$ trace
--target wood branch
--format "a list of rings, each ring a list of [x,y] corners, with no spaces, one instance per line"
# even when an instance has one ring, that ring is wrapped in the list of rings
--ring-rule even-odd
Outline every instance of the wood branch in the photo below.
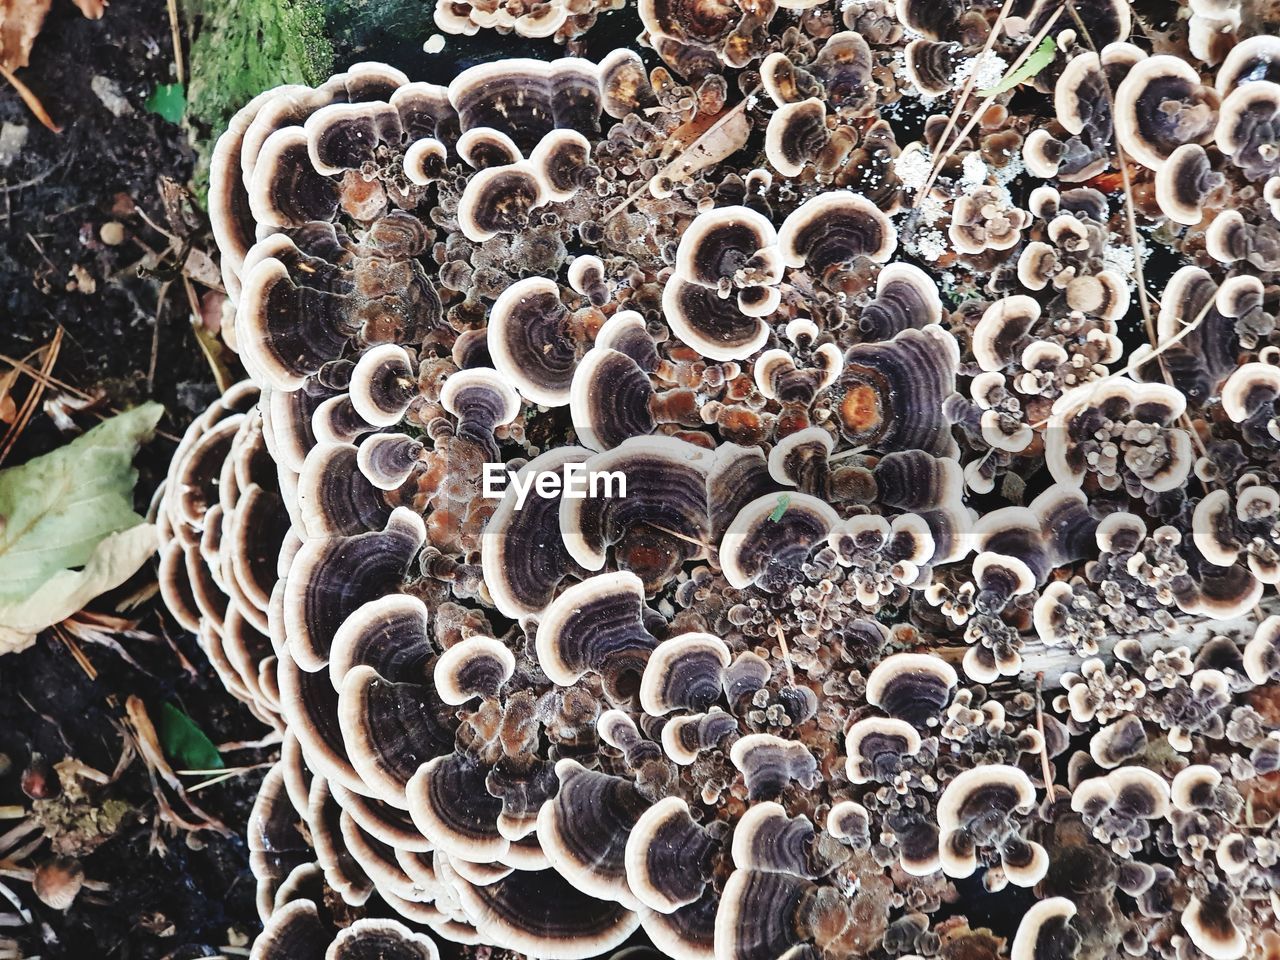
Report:
[[[1132,635],[1110,635],[1099,641],[1099,652],[1094,655],[1107,663],[1114,662],[1114,647],[1122,639],[1138,640],[1146,653],[1185,646],[1194,654],[1213,637],[1225,635],[1240,634],[1250,638],[1261,619],[1253,613],[1226,620],[1180,617],[1174,629],[1169,631],[1158,629]],[[1047,688],[1060,686],[1062,674],[1077,668],[1086,658],[1074,653],[1067,647],[1048,647],[1037,638],[1026,643],[1022,651],[1024,673],[1033,674],[1043,671]],[[1264,618],[1272,614],[1280,614],[1280,595],[1265,598],[1258,608]]]
[[[1130,635],[1108,635],[1100,640],[1098,652],[1092,655],[1108,664],[1114,662],[1114,647],[1122,640],[1137,640],[1147,654],[1160,650],[1171,650],[1181,646],[1187,647],[1193,655],[1213,637],[1237,635],[1251,637],[1261,619],[1280,612],[1280,595],[1265,597],[1254,612],[1227,620],[1181,617],[1173,630],[1157,629]],[[1080,655],[1067,646],[1048,646],[1035,635],[1025,639],[1021,653],[1022,667],[1016,682],[1029,682],[1038,674],[1043,674],[1043,686],[1047,692],[1061,687],[1062,675],[1076,670],[1090,656]],[[962,673],[960,664],[968,646],[947,646],[931,651],[951,663]]]

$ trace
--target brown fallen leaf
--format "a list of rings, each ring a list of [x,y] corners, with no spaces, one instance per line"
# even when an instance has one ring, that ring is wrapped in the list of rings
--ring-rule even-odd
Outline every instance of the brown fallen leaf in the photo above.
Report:
[[[28,66],[32,47],[43,26],[53,0],[0,0],[0,74],[17,92],[42,124],[55,133],[61,133],[61,127],[55,123],[33,91],[14,75],[14,71]],[[99,20],[103,15],[108,0],[72,0],[86,18]]]
[[[106,0],[72,0],[76,6],[86,18],[95,20],[100,18],[104,15],[107,4]]]
[[[31,48],[43,25],[53,0],[0,0],[0,66],[12,71],[28,65]]]

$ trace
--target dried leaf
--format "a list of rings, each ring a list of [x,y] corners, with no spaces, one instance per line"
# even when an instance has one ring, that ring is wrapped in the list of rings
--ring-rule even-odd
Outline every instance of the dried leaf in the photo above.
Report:
[[[155,549],[155,530],[133,511],[133,489],[137,475],[131,463],[139,445],[151,436],[163,409],[159,404],[148,404],[112,418],[68,444],[21,466],[0,470],[0,651],[26,646],[37,632],[72,615],[90,600],[130,577]]]
[[[153,525],[144,523],[124,531],[108,535],[98,542],[88,560],[80,570],[60,570],[24,600],[0,602],[0,654],[20,651],[30,645],[41,631],[71,616],[99,595],[118,586],[141,567],[157,549],[157,534]]]
[[[746,116],[746,105],[748,101],[744,101],[722,115],[704,131],[700,133],[671,160],[660,169],[653,179],[665,178],[678,183],[703,168],[726,158],[744,146],[751,131],[751,125]]]
[[[50,9],[52,0],[0,0],[0,65],[10,71],[27,66],[31,49]]]

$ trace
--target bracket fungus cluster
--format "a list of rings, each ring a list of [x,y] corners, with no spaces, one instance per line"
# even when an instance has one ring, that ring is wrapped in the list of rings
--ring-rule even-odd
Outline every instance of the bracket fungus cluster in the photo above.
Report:
[[[1280,574],[1280,149],[1280,44],[1250,5],[1196,2],[1156,28],[1122,0],[1056,5],[870,0],[717,3],[639,0],[644,42],[656,54],[485,62],[441,87],[365,62],[320,84],[268,90],[238,113],[214,153],[209,206],[235,316],[224,328],[248,375],[187,432],[158,503],[164,596],[179,623],[196,632],[224,683],[284,738],[250,821],[249,847],[265,924],[254,958],[433,958],[444,941],[567,960],[638,948],[681,960],[880,957],[1227,960],[1275,948],[1280,900],[1280,615],[1273,613]],[[572,34],[602,8],[587,3],[493,4],[440,3],[442,28]],[[999,80],[1046,35],[1050,41],[1030,99]],[[608,478],[605,489],[573,488],[575,475]]]

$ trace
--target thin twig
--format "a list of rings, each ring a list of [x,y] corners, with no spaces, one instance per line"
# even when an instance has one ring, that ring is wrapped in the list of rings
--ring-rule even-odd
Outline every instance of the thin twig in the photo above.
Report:
[[[64,391],[70,393],[83,400],[89,400],[93,399],[92,395],[55,377],[45,374],[40,370],[30,365],[23,360],[18,360],[0,353],[0,362],[11,366],[35,380],[42,380],[48,385],[55,386]]]
[[[148,396],[152,395],[154,388],[155,375],[157,367],[162,315],[169,290],[172,285],[172,281],[165,281],[161,286],[157,294],[157,301],[154,320],[152,344],[147,376]]]
[[[929,176],[914,198],[912,206],[917,206],[929,192],[946,162],[955,152],[985,112],[987,108],[1000,94],[993,92],[986,96],[972,113],[965,126],[948,147],[936,158]],[[1016,72],[1031,55],[1059,18],[1064,8],[1060,7],[1025,47],[1009,69],[1010,73]]]
[[[70,152],[66,152],[61,158],[41,172],[26,180],[17,183],[0,185],[0,192],[6,195],[40,184],[69,160]]]
[[[976,84],[977,72],[976,66],[969,72],[949,119],[937,143],[939,149],[945,146],[948,138],[954,129],[964,105]],[[982,59],[992,49],[1013,4],[1013,0],[1005,0],[996,20],[990,29],[985,44],[977,59]]]

